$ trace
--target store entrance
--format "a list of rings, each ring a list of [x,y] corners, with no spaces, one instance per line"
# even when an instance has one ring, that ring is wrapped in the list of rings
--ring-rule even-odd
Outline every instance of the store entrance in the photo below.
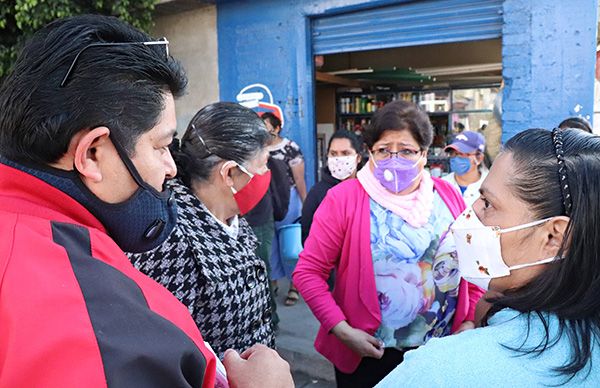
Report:
[[[414,46],[379,50],[359,51],[326,55],[315,57],[317,140],[317,152],[320,167],[325,163],[327,141],[335,130],[346,129],[360,135],[369,124],[374,113],[388,102],[395,100],[411,101],[423,108],[428,114],[435,131],[434,141],[429,152],[428,166],[433,176],[443,176],[449,169],[448,157],[443,152],[444,147],[459,133],[465,130],[481,132],[485,137],[487,145],[486,156],[488,163],[496,156],[500,148],[501,126],[498,109],[493,108],[500,106],[499,95],[502,79],[501,38],[476,41]]]

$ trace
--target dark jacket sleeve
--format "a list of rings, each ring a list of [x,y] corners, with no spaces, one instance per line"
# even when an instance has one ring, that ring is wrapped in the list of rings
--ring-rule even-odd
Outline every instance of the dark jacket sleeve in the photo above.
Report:
[[[303,245],[309,234],[315,212],[323,200],[329,188],[330,187],[322,182],[319,182],[310,190],[303,205],[302,209],[301,220],[302,241]]]
[[[270,185],[270,190],[273,208],[273,213],[275,221],[280,221],[284,219],[288,211],[291,187],[287,175],[287,167],[284,162],[273,158],[269,158],[268,166],[271,171],[272,177]]]

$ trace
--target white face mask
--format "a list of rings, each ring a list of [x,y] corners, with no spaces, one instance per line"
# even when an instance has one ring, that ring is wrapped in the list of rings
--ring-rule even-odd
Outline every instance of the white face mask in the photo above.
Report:
[[[486,290],[488,289],[491,279],[510,275],[510,271],[532,266],[551,262],[558,259],[554,257],[509,267],[502,258],[500,239],[501,234],[507,233],[532,227],[547,222],[549,218],[501,230],[498,226],[484,226],[470,206],[456,219],[451,228],[455,240],[459,263],[459,268],[462,278]]]
[[[333,177],[339,180],[343,180],[349,177],[356,170],[357,164],[357,155],[350,155],[348,156],[332,157],[328,157],[327,163],[330,172]]]

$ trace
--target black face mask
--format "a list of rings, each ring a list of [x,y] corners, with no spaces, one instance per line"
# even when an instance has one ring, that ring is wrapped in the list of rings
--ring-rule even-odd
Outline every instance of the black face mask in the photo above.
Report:
[[[120,144],[111,137],[112,141],[124,164],[139,187],[137,191],[126,201],[116,204],[107,203],[101,200],[84,185],[77,170],[68,171],[45,166],[38,166],[32,167],[24,166],[2,158],[3,162],[37,177],[64,192],[76,200],[94,215],[103,225],[109,234],[123,251],[135,253],[146,252],[159,246],[165,241],[177,223],[177,209],[175,201],[168,189],[159,192],[144,181]]]

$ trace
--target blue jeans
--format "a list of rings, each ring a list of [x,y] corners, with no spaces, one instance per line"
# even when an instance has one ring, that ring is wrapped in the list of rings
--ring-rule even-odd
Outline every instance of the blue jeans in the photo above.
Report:
[[[285,217],[282,221],[275,222],[275,234],[272,242],[271,259],[271,279],[276,280],[285,277],[291,280],[291,276],[294,269],[294,265],[293,263],[282,260],[279,248],[279,229],[283,226],[291,224],[300,217],[302,208],[302,203],[298,192],[296,188],[292,186],[290,193],[290,200],[287,213]]]

